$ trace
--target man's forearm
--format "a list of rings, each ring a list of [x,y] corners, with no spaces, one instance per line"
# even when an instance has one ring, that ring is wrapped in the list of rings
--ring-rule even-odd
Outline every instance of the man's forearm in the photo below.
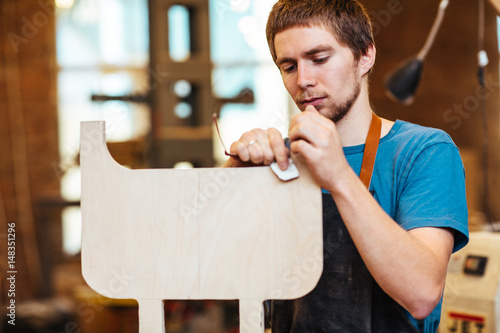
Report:
[[[372,275],[385,292],[410,312],[415,318],[424,317],[433,309],[440,299],[444,284],[447,265],[453,246],[453,234],[449,231],[439,228],[420,228],[409,231],[404,230],[388,215],[384,211],[353,172],[349,171],[343,178],[339,187],[332,194],[347,228],[359,252]]]

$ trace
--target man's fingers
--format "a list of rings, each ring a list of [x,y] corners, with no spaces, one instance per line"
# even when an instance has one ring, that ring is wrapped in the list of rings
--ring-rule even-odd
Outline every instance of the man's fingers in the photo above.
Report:
[[[312,154],[315,154],[315,149],[311,144],[306,141],[302,140],[296,140],[298,141],[293,141],[291,144],[291,151],[295,154],[299,154],[303,156],[312,156]]]
[[[308,106],[305,111],[299,114],[295,115],[292,119],[289,130],[289,135],[291,140],[303,140],[317,147],[326,142],[331,135],[331,131],[335,131],[335,124],[329,119],[323,116],[312,106]]]
[[[323,129],[314,122],[298,122],[291,127],[289,131],[289,136],[292,142],[298,140],[303,140],[306,142],[313,144],[315,140]]]
[[[235,154],[237,154],[240,160],[244,162],[246,162],[250,161],[250,154],[246,145],[240,140],[233,143],[230,147],[230,153]]]
[[[264,164],[265,164],[265,155],[266,155],[264,151],[265,147],[264,147],[257,141],[256,141],[247,147],[250,154],[250,158],[253,163],[257,165]]]
[[[275,129],[271,129],[268,133],[269,142],[272,150],[273,154],[271,162],[275,160],[281,170],[287,170],[289,162],[288,161],[289,151],[286,147],[281,135],[279,131]]]
[[[244,133],[239,140],[233,143],[230,148],[230,152],[237,155],[242,162],[250,162],[255,165],[269,165],[276,160],[279,166],[284,170],[288,167],[288,157],[289,153],[287,148],[285,146],[281,134],[278,130],[272,128],[267,130],[255,129],[249,132]]]

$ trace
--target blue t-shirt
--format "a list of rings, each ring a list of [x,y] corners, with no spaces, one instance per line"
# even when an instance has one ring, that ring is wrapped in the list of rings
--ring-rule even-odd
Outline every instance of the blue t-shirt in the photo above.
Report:
[[[468,216],[465,191],[465,173],[459,152],[449,135],[440,130],[421,126],[398,120],[394,124],[389,133],[381,139],[377,153],[370,189],[376,199],[385,212],[406,230],[421,227],[447,227],[455,230],[454,252],[458,250],[468,243]],[[405,310],[409,319],[421,332],[430,333],[435,333],[439,324],[442,300],[429,316],[423,320],[416,320]],[[344,147],[344,153],[347,160],[358,176],[361,168],[364,149],[364,145]]]

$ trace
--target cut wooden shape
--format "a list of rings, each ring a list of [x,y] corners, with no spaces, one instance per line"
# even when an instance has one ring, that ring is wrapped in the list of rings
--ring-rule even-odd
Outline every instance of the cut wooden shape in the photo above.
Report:
[[[164,332],[161,301],[165,299],[240,299],[240,332],[264,332],[263,313],[263,301],[267,299],[292,299],[300,297],[311,291],[319,280],[323,267],[322,203],[321,191],[303,162],[293,158],[301,177],[284,183],[267,167],[234,168],[164,169],[131,170],[117,164],[109,154],[105,140],[105,123],[99,122],[82,122],[81,130],[82,216],[82,271],[87,284],[99,293],[110,298],[126,298],[139,300],[140,333]]]

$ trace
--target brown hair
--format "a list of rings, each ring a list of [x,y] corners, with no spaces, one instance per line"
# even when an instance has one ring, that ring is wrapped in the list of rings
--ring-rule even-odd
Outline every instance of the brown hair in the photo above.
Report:
[[[266,30],[266,35],[270,51],[275,63],[277,58],[274,42],[276,34],[294,26],[323,26],[331,30],[334,36],[338,39],[340,43],[350,48],[356,61],[367,52],[369,46],[374,44],[374,40],[371,23],[368,15],[362,5],[355,0],[279,0],[273,7],[269,15]]]

